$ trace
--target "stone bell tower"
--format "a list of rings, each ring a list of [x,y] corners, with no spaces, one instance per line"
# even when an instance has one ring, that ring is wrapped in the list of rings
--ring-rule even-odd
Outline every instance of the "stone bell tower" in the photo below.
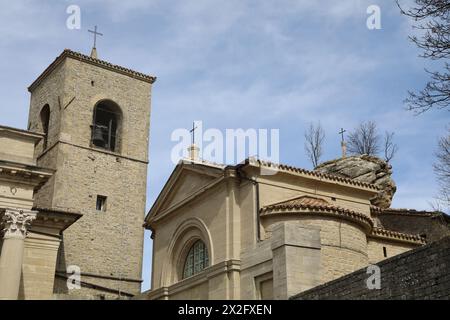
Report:
[[[143,248],[143,222],[145,211],[150,115],[151,88],[156,78],[69,50],[65,50],[30,86],[31,100],[29,116],[29,130],[46,133],[46,137],[37,147],[38,165],[56,170],[55,175],[35,194],[35,207],[78,211],[84,216],[63,232],[63,239],[58,258],[54,294],[91,298],[127,297],[140,292]],[[81,276],[81,289],[69,289],[66,281],[79,269]]]

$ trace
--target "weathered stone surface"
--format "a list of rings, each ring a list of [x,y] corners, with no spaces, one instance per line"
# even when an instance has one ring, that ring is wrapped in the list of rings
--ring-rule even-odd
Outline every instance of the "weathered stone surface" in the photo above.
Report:
[[[408,209],[388,209],[377,213],[377,218],[381,226],[386,229],[409,234],[416,234],[425,236],[427,243],[437,241],[445,237],[450,237],[450,216],[440,212],[434,212],[420,211]]]
[[[437,299],[448,300],[450,296],[450,283],[448,273],[450,266],[450,236],[429,245],[401,254],[377,263],[380,269],[381,281],[380,289],[369,289],[367,285],[369,276],[367,267],[299,294],[290,299],[297,300],[324,300],[328,299],[343,300],[353,300],[357,299],[370,300],[406,300],[414,300]]]
[[[315,170],[320,172],[339,176],[377,185],[381,189],[377,196],[371,199],[372,204],[384,209],[390,207],[394,195],[396,191],[396,185],[391,177],[392,171],[392,166],[385,161],[376,157],[363,155],[336,159],[325,162],[319,165]]]
[[[145,210],[145,203],[150,117],[151,83],[138,75],[130,76],[129,72],[123,72],[114,67],[92,63],[84,58],[76,59],[71,54],[30,88],[31,96],[29,127],[32,132],[44,132],[40,114],[41,110],[47,103],[51,109],[48,131],[47,146],[45,150],[42,142],[36,146],[37,165],[56,170],[55,174],[35,195],[34,206],[75,211],[84,214],[77,222],[64,231],[56,268],[58,272],[54,291],[60,298],[69,295],[81,298],[115,298],[140,292],[144,230],[142,226]],[[94,109],[98,101],[111,100],[120,107],[120,124],[117,136],[117,149],[113,152],[93,146],[91,142]],[[72,264],[81,268],[83,287],[78,290],[67,290],[65,270]],[[96,210],[96,200],[99,195],[107,198],[105,212]]]

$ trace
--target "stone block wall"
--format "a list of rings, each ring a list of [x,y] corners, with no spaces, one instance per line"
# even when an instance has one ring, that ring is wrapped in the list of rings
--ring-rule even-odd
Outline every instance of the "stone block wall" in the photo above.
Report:
[[[415,248],[419,246],[418,244],[406,243],[401,243],[401,242],[384,239],[376,238],[372,238],[368,237],[368,245],[369,263],[373,264],[383,260],[397,255],[403,253],[407,251]]]
[[[450,299],[450,236],[444,239],[402,254],[383,261],[377,264],[380,268],[381,272],[381,288],[369,290],[367,286],[367,280],[370,275],[365,268],[297,295],[291,298],[295,300],[324,299]]]
[[[58,257],[57,271],[64,272],[69,265],[80,266],[85,281],[93,285],[80,291],[68,292],[63,278],[56,278],[55,293],[94,296],[98,294],[113,295],[101,287],[132,293],[140,293],[144,231],[142,227],[145,213],[150,111],[151,83],[122,72],[112,70],[103,64],[80,58],[66,57],[37,84],[31,87],[31,100],[29,120],[29,129],[38,132],[42,131],[40,112],[44,105],[50,105],[50,123],[47,149],[43,150],[42,145],[38,146],[38,164],[56,170],[55,176],[36,194],[35,206],[66,209],[82,213],[83,217],[65,231]],[[120,148],[112,152],[91,145],[93,115],[96,104],[103,100],[110,100],[119,106],[121,112],[118,136]],[[106,196],[106,211],[96,211],[97,196]]]
[[[400,209],[390,213],[388,209],[386,213],[376,215],[381,225],[387,229],[405,233],[422,235],[426,236],[427,242],[432,242],[450,235],[450,217],[444,213],[434,212],[423,212],[412,210],[402,210]]]
[[[44,299],[51,299],[53,295],[54,279],[54,273],[58,249],[60,242],[59,238],[54,236],[30,233],[25,240],[21,282],[19,294],[19,299],[37,300]]]
[[[367,243],[365,232],[358,226],[350,222],[342,221],[329,217],[297,216],[296,221],[299,225],[307,227],[315,227],[320,229],[321,247],[321,266],[320,271],[322,284],[354,271],[368,264]],[[279,217],[268,219],[266,217],[262,224],[267,225],[268,235],[272,234],[271,229],[276,226],[275,222],[279,222],[292,220],[292,217]]]

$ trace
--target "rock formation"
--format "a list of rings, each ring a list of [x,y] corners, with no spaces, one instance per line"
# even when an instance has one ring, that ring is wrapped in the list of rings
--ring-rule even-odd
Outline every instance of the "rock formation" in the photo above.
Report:
[[[315,170],[324,173],[352,179],[363,182],[370,183],[376,185],[381,189],[377,196],[371,199],[372,204],[381,208],[385,209],[390,207],[394,195],[396,191],[396,187],[395,183],[391,177],[392,171],[392,166],[385,161],[376,157],[365,155],[360,155],[356,156],[350,156],[345,158],[341,158],[325,162],[316,167]]]

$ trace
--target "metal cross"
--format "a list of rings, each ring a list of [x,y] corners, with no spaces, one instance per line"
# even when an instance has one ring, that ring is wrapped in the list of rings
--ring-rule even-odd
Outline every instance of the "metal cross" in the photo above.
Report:
[[[341,134],[342,138],[342,142],[344,142],[344,133],[347,131],[345,130],[342,128],[341,127],[341,131],[338,133]]]
[[[195,122],[193,122],[192,129],[190,131],[192,134],[192,145],[196,144],[195,143],[195,130],[198,128],[195,126]]]
[[[94,34],[94,44],[93,48],[96,48],[96,41],[97,35],[102,36],[103,36],[103,34],[98,32],[97,31],[97,26],[95,26],[94,30],[89,30],[87,31]]]

